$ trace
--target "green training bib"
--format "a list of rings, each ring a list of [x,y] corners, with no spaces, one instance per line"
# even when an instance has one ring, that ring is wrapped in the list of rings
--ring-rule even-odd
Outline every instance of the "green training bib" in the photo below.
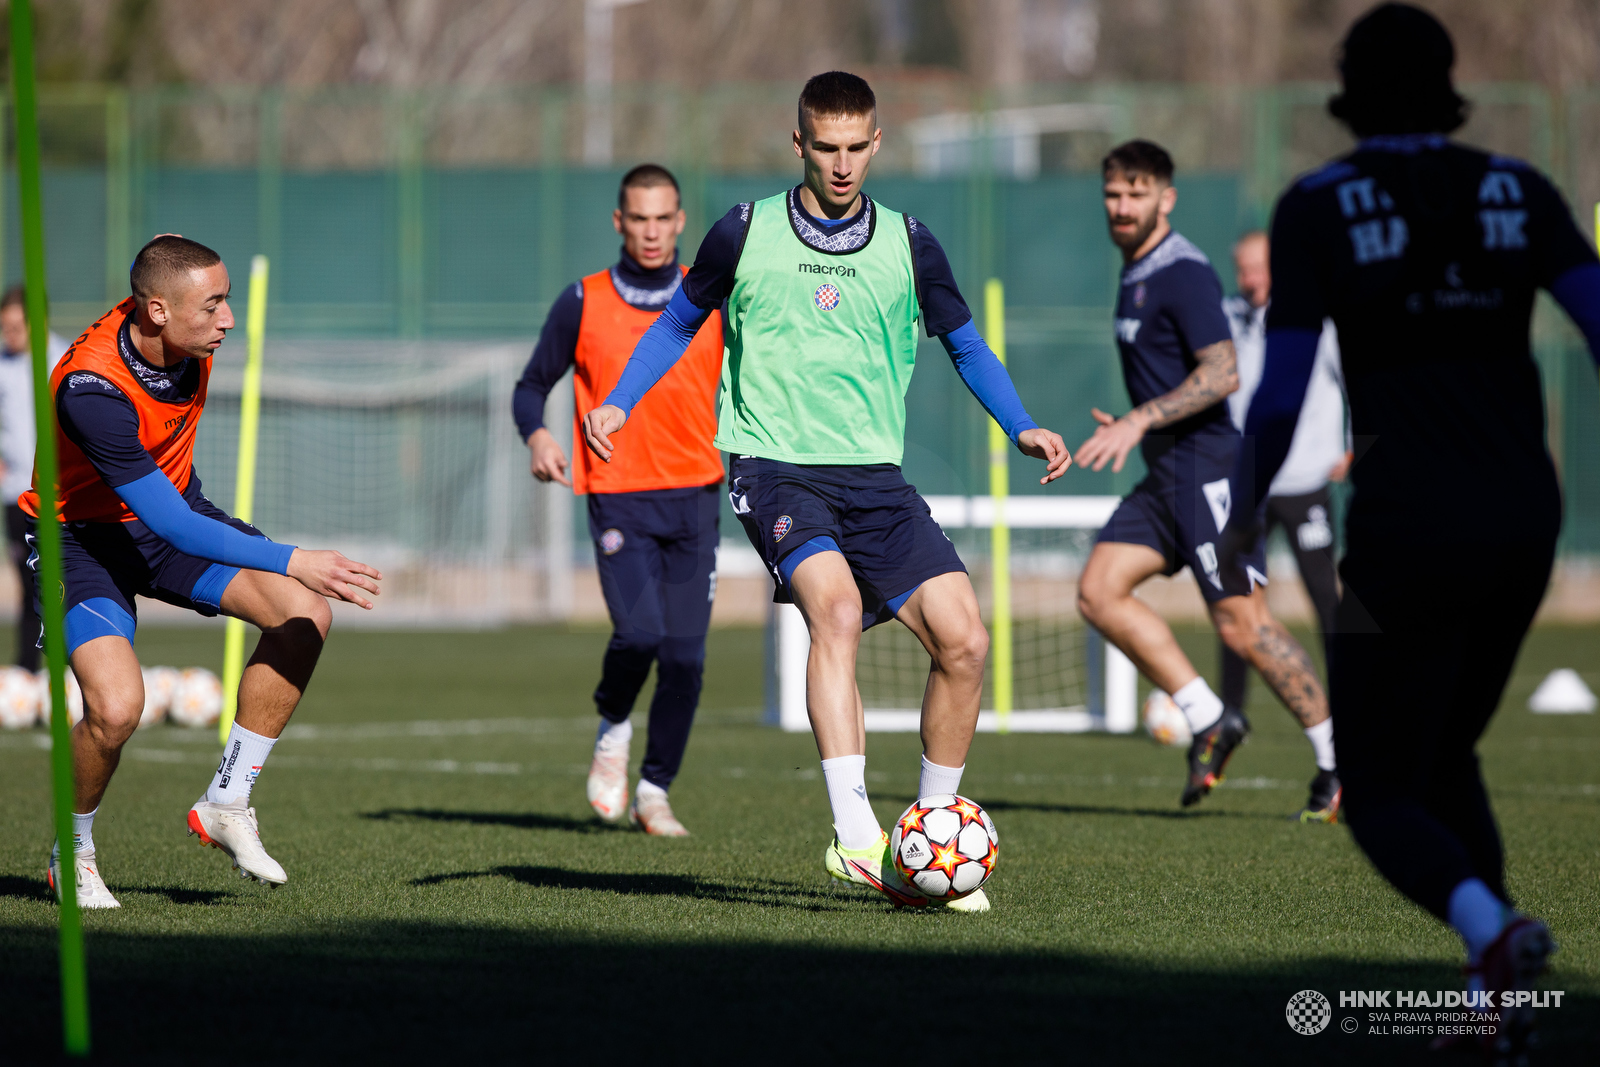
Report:
[[[872,202],[867,243],[851,253],[819,252],[801,240],[790,217],[787,192],[755,203],[728,304],[728,347],[723,369],[716,446],[726,452],[812,465],[901,464],[904,449],[906,395],[914,370],[919,309],[911,247],[904,216]]]

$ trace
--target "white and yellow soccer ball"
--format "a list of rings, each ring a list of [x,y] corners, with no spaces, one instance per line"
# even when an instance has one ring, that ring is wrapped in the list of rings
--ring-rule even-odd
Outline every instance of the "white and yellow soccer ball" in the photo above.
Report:
[[[161,722],[167,717],[180,674],[175,668],[159,666],[142,669],[145,700],[139,724],[141,729]]]
[[[181,671],[173,690],[168,711],[168,718],[177,725],[192,727],[206,727],[215,725],[220,717],[223,701],[222,687],[216,675],[207,669],[195,667]]]
[[[1187,747],[1192,741],[1192,735],[1186,716],[1165,691],[1154,689],[1150,693],[1144,706],[1143,717],[1144,728],[1151,738],[1164,745],[1174,747]]]
[[[0,729],[28,729],[39,721],[39,693],[37,681],[31,672],[15,666],[0,667]]]
[[[892,860],[902,879],[933,902],[946,902],[959,899],[977,890],[989,879],[998,857],[998,835],[991,817],[976,803],[959,795],[945,794],[924,797],[909,807],[896,824],[890,839]]]
[[[81,688],[69,666],[64,675],[69,725],[74,726],[83,719],[83,700]],[[48,726],[53,707],[50,692],[50,681],[48,669],[42,669],[35,674],[39,705],[39,720]]]

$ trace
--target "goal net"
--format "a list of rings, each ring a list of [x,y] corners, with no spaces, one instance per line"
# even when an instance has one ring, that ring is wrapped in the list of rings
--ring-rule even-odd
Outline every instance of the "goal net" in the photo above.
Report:
[[[570,596],[572,545],[571,493],[532,481],[511,415],[511,392],[528,349],[520,342],[270,341],[264,350],[255,523],[274,540],[343,552],[384,571],[383,591],[372,612],[346,612],[349,621],[381,626],[482,626],[561,617]],[[226,511],[233,505],[243,367],[236,361],[220,366],[212,378],[195,461],[206,495]],[[565,416],[551,403],[551,429],[569,432],[570,395]]]
[[[1116,497],[1036,497],[1007,498],[1003,512],[1010,539],[1010,657],[991,644],[978,730],[1031,732],[1132,731],[1136,725],[1136,673],[1127,658],[1082,622],[1076,607],[1077,581],[1097,533],[1117,504]],[[926,651],[906,627],[894,620],[864,633],[857,659],[857,679],[869,731],[916,731],[930,664]],[[987,625],[1002,641],[1004,628],[995,626],[995,577],[991,549],[996,505],[989,497],[926,497],[933,515],[956,546],[971,575]],[[809,730],[805,701],[805,671],[809,645],[803,620],[793,606],[774,606],[769,623],[768,718],[788,730]],[[1007,714],[996,710],[997,673],[1010,658],[1012,708]]]

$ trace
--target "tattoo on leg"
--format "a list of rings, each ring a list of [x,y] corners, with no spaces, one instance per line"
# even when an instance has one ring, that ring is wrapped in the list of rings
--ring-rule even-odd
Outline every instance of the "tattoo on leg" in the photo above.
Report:
[[[1304,728],[1326,718],[1327,701],[1308,654],[1278,621],[1259,626],[1249,650],[1249,658],[1268,685],[1296,718]]]

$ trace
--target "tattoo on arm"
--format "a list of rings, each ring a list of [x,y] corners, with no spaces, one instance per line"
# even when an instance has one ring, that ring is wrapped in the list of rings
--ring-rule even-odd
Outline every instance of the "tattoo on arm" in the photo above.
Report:
[[[1143,418],[1148,429],[1166,426],[1207,409],[1237,390],[1238,386],[1235,349],[1232,340],[1224,340],[1201,349],[1195,353],[1196,367],[1177,388],[1136,408],[1133,414]]]

